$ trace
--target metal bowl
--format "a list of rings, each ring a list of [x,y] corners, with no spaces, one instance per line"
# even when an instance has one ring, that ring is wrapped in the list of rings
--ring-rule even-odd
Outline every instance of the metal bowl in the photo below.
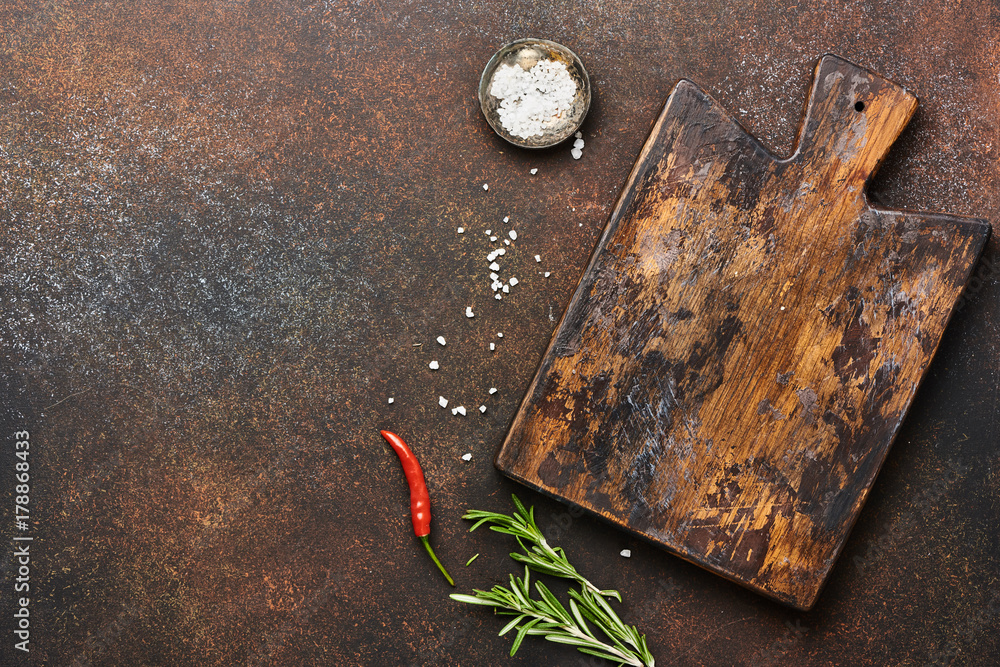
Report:
[[[500,49],[488,62],[482,74],[479,86],[479,98],[482,111],[487,121],[497,134],[512,144],[526,148],[542,148],[554,146],[573,135],[580,127],[589,109],[591,98],[591,89],[588,75],[580,59],[568,48],[552,41],[534,38],[525,38],[510,43]],[[501,100],[491,95],[490,90],[496,70],[502,65],[518,65],[528,71],[538,62],[546,59],[562,62],[576,85],[577,90],[571,106],[559,119],[544,128],[542,133],[525,138],[513,135],[503,127],[498,112]]]

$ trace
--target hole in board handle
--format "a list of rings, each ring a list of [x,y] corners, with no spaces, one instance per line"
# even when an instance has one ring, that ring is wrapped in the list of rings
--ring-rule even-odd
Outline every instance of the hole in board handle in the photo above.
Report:
[[[865,108],[865,103],[862,101],[857,101],[854,106],[854,109],[858,112],[863,112]]]

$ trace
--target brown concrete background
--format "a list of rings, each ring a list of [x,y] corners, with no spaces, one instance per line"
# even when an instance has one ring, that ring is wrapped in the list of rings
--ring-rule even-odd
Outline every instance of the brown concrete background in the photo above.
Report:
[[[1000,200],[1000,13],[993,2],[610,3],[582,2],[109,2],[0,2],[0,323],[5,517],[12,503],[12,430],[31,429],[33,490],[32,651],[26,662],[9,635],[12,548],[3,552],[0,662],[7,664],[180,665],[580,665],[583,655],[539,640],[526,642],[514,659],[491,613],[455,604],[410,533],[405,483],[377,429],[390,427],[411,442],[432,484],[435,545],[463,589],[492,586],[514,568],[501,535],[465,532],[464,508],[509,509],[508,494],[518,491],[584,572],[624,594],[623,615],[646,633],[659,665],[993,665],[1000,661],[1000,479],[997,468],[1000,315],[996,240],[957,315],[826,589],[812,613],[791,612],[504,480],[491,467],[494,454],[660,105],[678,77],[697,81],[779,154],[791,151],[812,66],[823,52],[836,52],[908,87],[922,106],[870,189],[873,199],[887,206],[996,217]],[[596,88],[582,160],[571,160],[568,146],[532,154],[503,144],[481,119],[475,97],[480,70],[499,45],[522,36],[553,38],[578,52]],[[523,281],[502,303],[492,300],[484,258],[505,215],[520,235],[502,265]],[[488,413],[457,417],[437,407],[437,395]]]

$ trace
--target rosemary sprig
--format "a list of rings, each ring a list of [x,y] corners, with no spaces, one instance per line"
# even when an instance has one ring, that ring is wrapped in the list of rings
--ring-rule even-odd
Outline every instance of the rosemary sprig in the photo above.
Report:
[[[472,531],[485,523],[492,523],[490,530],[514,536],[525,553],[510,552],[511,558],[526,565],[537,572],[576,581],[595,594],[607,597],[614,597],[621,603],[620,594],[614,590],[602,590],[578,573],[574,566],[570,564],[562,548],[550,546],[534,520],[533,507],[528,511],[516,495],[511,495],[516,508],[512,516],[483,510],[469,510],[462,518],[477,521],[470,529]],[[530,548],[525,545],[524,540],[533,544]]]
[[[476,522],[469,531],[489,522],[491,530],[515,536],[524,553],[510,553],[513,559],[525,565],[524,579],[510,575],[510,589],[496,584],[490,591],[474,590],[475,595],[452,594],[451,598],[463,602],[494,607],[497,613],[517,616],[501,630],[500,636],[516,627],[518,631],[511,650],[512,657],[527,635],[541,635],[551,641],[576,646],[579,651],[626,665],[653,667],[654,661],[643,635],[633,626],[626,625],[605,598],[614,598],[621,602],[621,596],[617,591],[600,589],[580,574],[568,560],[562,548],[549,546],[534,520],[533,507],[529,511],[517,497],[512,496],[516,509],[513,516],[472,509],[462,517]],[[541,582],[535,582],[535,588],[542,599],[536,600],[530,597],[529,570],[576,581],[581,588],[569,590],[569,612]],[[597,638],[588,625],[588,620],[606,636],[610,643]],[[530,549],[524,542],[532,543]]]
[[[516,627],[517,631],[510,653],[513,657],[527,635],[539,635],[550,641],[574,646],[580,652],[609,660],[618,664],[639,667],[654,667],[654,660],[641,636],[634,627],[626,626],[616,615],[601,595],[596,595],[583,585],[579,591],[571,590],[568,611],[543,583],[534,582],[540,599],[532,599],[529,583],[529,567],[525,566],[524,579],[510,575],[510,589],[496,584],[490,591],[474,589],[475,595],[451,594],[450,598],[463,602],[494,607],[496,613],[516,616],[499,631],[501,636]],[[588,625],[587,620],[598,626],[611,642],[599,640]],[[637,644],[637,650],[628,647],[634,640]]]

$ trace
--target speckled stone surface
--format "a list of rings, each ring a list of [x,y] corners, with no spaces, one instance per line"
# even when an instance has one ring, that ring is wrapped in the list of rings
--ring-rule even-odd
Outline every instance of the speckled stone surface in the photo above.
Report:
[[[535,506],[540,523],[594,581],[623,592],[622,616],[645,631],[658,665],[995,665],[1000,659],[1000,418],[1000,245],[993,238],[824,592],[809,614],[786,609],[501,478],[491,462],[664,98],[679,77],[693,79],[778,154],[791,150],[813,63],[830,51],[897,81],[920,98],[921,107],[870,187],[872,198],[887,207],[975,215],[995,222],[1000,204],[1000,16],[993,2],[730,3],[466,2],[109,2],[0,2],[0,405],[3,530],[0,663],[16,665],[589,665],[568,648],[530,639],[513,659],[494,615],[447,600],[449,591],[411,533],[405,482],[378,429],[396,430],[421,458],[433,494],[433,542],[462,589],[487,588],[515,569],[507,539],[484,531],[468,534],[460,513],[470,506],[508,511],[511,491]],[[569,144],[536,153],[516,149],[495,136],[479,112],[476,89],[481,69],[500,45],[528,35],[564,43],[583,59],[595,91],[581,160],[572,159]],[[13,649],[14,430],[31,432],[31,653]],[[498,260],[501,277],[520,279],[501,302],[493,299],[486,256],[511,228],[519,235]]]

